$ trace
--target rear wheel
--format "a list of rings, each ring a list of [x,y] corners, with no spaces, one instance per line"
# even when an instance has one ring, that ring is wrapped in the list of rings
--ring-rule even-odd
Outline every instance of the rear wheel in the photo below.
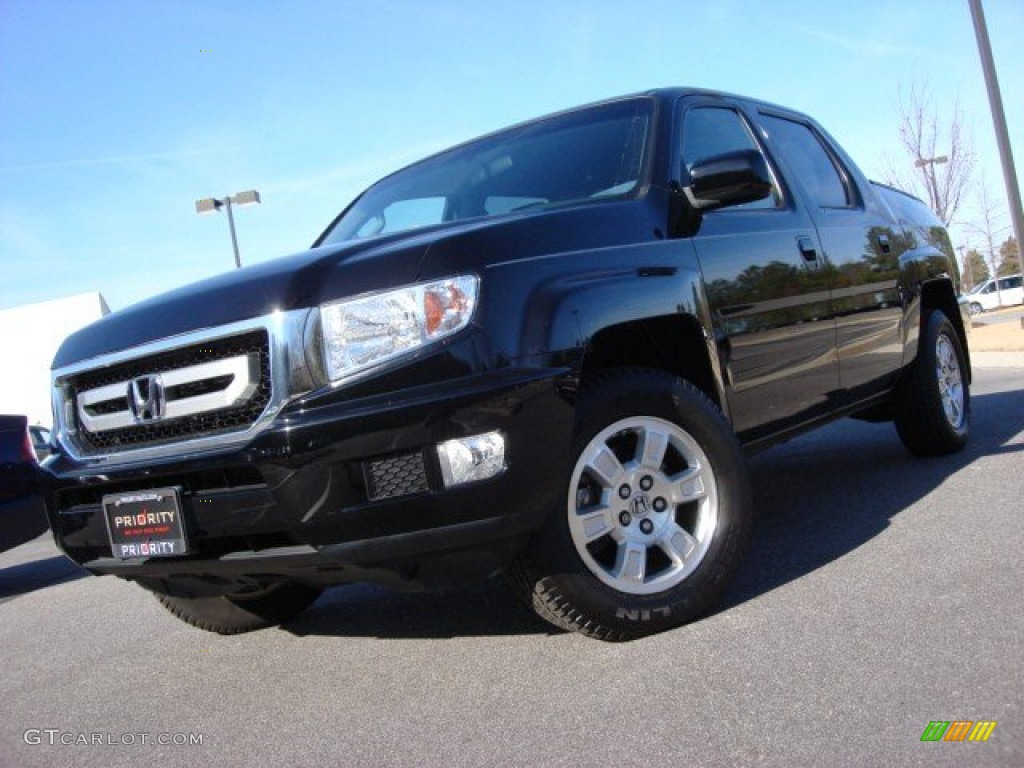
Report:
[[[946,315],[935,309],[925,318],[921,333],[917,358],[907,371],[898,389],[895,423],[900,438],[910,453],[919,456],[941,455],[958,451],[967,443],[970,421],[970,395],[967,380],[967,362],[960,339]]]
[[[236,634],[281,624],[299,615],[317,599],[322,591],[313,587],[288,581],[279,581],[268,585],[256,591],[225,596],[185,597],[174,596],[159,592],[155,593],[158,600],[167,610],[186,623],[201,629],[222,634]]]
[[[580,397],[572,467],[562,508],[553,512],[547,525],[535,537],[528,552],[511,569],[512,582],[542,617],[562,628],[606,640],[628,640],[682,624],[699,616],[718,598],[736,569],[750,528],[751,502],[745,467],[731,428],[714,405],[693,385],[660,371],[630,369],[600,374],[585,387]]]

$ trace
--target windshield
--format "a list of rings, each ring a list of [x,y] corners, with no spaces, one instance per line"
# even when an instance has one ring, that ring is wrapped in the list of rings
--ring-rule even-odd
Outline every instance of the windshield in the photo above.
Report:
[[[652,101],[638,98],[581,110],[515,128],[463,145],[404,169],[372,186],[336,221],[321,240],[320,245],[359,239],[452,221],[498,215],[527,209],[622,197],[631,194],[640,184],[651,119]]]

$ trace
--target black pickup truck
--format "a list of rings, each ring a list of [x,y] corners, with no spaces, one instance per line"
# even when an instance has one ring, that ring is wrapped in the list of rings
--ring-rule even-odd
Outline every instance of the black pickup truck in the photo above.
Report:
[[[742,455],[843,416],[894,421],[900,439],[914,455],[947,453],[963,447],[969,428],[968,324],[959,310],[957,267],[946,231],[918,199],[868,181],[825,130],[804,115],[760,101],[693,89],[662,89],[579,108],[488,135],[409,166],[371,186],[339,215],[308,251],[183,288],[111,315],[66,339],[54,362],[55,449],[45,468],[49,521],[62,551],[95,574],[113,574],[149,588],[180,619],[227,634],[285,621],[301,612],[328,585],[365,581],[407,589],[438,588],[503,570],[540,615],[561,627],[606,640],[629,639],[680,624],[705,612],[735,573],[751,526],[752,502]]]

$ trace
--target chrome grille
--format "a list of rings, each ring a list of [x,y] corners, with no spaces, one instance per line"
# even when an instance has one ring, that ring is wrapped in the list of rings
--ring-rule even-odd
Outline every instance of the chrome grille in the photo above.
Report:
[[[109,453],[164,444],[197,437],[205,437],[248,428],[259,418],[271,400],[270,353],[267,330],[259,330],[196,344],[73,375],[66,380],[68,394],[75,405],[74,414],[78,445],[84,455]],[[133,401],[133,395],[150,403],[142,413]],[[152,386],[161,390],[158,404]]]

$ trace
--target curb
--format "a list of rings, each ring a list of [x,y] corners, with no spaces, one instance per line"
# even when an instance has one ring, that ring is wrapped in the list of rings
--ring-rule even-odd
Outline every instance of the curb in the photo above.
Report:
[[[1024,368],[1024,351],[980,351],[970,350],[971,368]]]

